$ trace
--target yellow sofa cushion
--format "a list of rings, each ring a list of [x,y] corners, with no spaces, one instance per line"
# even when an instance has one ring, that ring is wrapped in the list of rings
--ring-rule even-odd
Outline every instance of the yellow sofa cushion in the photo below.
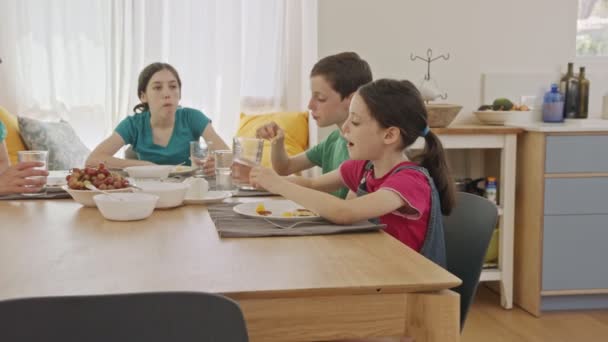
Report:
[[[276,113],[250,115],[241,113],[239,127],[236,136],[241,137],[255,137],[258,128],[267,123],[274,121],[282,128],[285,133],[285,148],[288,155],[292,156],[305,151],[308,147],[308,112],[278,112]],[[264,147],[262,162],[262,166],[271,167],[271,162],[270,155],[271,149],[270,142],[266,141]]]
[[[17,163],[17,151],[27,150],[27,149],[20,135],[19,126],[18,122],[17,117],[8,112],[5,108],[0,107],[0,121],[2,121],[6,127],[7,131],[7,135],[5,141],[7,148],[10,160],[13,165]]]

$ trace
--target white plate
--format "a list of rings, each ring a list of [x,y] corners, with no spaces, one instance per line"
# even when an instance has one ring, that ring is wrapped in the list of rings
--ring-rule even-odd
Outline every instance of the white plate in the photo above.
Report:
[[[272,200],[274,201],[253,202],[236,205],[233,209],[236,213],[246,216],[260,218],[283,221],[290,221],[311,220],[320,219],[319,215],[311,216],[296,216],[286,217],[281,214],[288,212],[293,212],[297,209],[304,209],[303,207],[292,201],[286,200]],[[272,214],[266,216],[260,215],[255,211],[259,204],[263,204],[266,210],[272,212]]]
[[[191,166],[181,165],[175,167],[170,171],[169,175],[172,176],[177,176],[188,175],[195,171],[195,168]]]
[[[206,204],[222,202],[223,200],[232,196],[231,192],[225,191],[208,191],[202,198],[190,197],[187,196],[184,200],[184,204]]]
[[[70,172],[66,170],[52,170],[54,171],[49,171],[49,175],[47,177],[47,187],[59,187],[67,184],[66,175],[67,177],[70,173]]]

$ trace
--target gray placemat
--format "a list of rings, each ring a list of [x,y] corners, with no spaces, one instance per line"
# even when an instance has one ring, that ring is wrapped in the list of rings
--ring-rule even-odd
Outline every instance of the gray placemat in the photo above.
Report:
[[[236,189],[232,191],[232,196],[235,197],[248,197],[269,196],[277,196],[276,194],[263,190],[250,190]],[[210,190],[217,190],[216,187],[216,182],[215,178],[207,177],[206,180],[208,181]]]
[[[337,225],[325,220],[307,221],[292,228],[279,228],[263,219],[259,219],[240,215],[233,211],[234,203],[224,203],[210,206],[209,205],[208,210],[218,232],[221,237],[253,237],[286,236],[323,235],[343,233],[361,232],[374,231],[382,229],[386,226],[382,224],[375,224],[368,221],[364,221],[349,225]],[[272,221],[277,224],[286,227],[293,223],[288,221]]]
[[[45,194],[37,196],[26,196],[19,194],[4,195],[0,196],[0,200],[25,200],[48,199],[61,199],[72,198],[67,192],[63,191],[50,191]]]

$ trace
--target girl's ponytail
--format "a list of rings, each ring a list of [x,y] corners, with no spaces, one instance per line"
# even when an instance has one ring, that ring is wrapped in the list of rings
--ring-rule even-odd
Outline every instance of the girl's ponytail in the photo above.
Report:
[[[416,157],[417,161],[420,165],[428,170],[434,182],[440,197],[442,213],[447,216],[451,213],[455,203],[455,195],[453,182],[449,174],[449,168],[446,161],[446,156],[440,140],[433,132],[428,131],[424,137],[426,143],[423,152]]]
[[[141,113],[149,110],[149,107],[147,103],[138,103],[133,109],[134,113]]]

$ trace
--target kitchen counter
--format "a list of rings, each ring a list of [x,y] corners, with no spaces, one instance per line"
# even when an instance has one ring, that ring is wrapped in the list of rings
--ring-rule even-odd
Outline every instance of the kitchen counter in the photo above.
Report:
[[[458,124],[445,128],[431,128],[432,132],[437,135],[446,151],[456,149],[483,152],[489,150],[499,153],[495,171],[501,185],[498,202],[501,208],[498,222],[499,230],[499,248],[498,267],[483,270],[479,281],[488,281],[497,282],[501,297],[501,305],[508,310],[513,307],[513,244],[514,236],[516,168],[517,136],[526,132],[523,128],[514,127],[468,124]],[[420,137],[410,148],[416,150],[424,148],[425,144],[424,138]]]
[[[468,125],[453,125],[448,127],[442,128],[431,128],[432,132],[438,135],[469,135],[500,134],[519,134],[524,132],[524,128],[506,126],[490,125],[482,125],[470,124]]]
[[[608,309],[608,275],[605,264],[608,254],[605,244],[608,239],[608,206],[605,195],[608,190],[608,120],[581,120],[580,123],[570,122],[559,125],[537,124],[529,127],[518,139],[515,235],[515,303],[538,317],[543,311],[586,309]]]
[[[518,124],[509,124],[510,126],[522,128],[527,131],[542,132],[594,132],[600,132],[604,131],[608,132],[608,120],[598,119],[569,119],[562,123],[549,123],[539,122],[524,124],[526,123]]]

